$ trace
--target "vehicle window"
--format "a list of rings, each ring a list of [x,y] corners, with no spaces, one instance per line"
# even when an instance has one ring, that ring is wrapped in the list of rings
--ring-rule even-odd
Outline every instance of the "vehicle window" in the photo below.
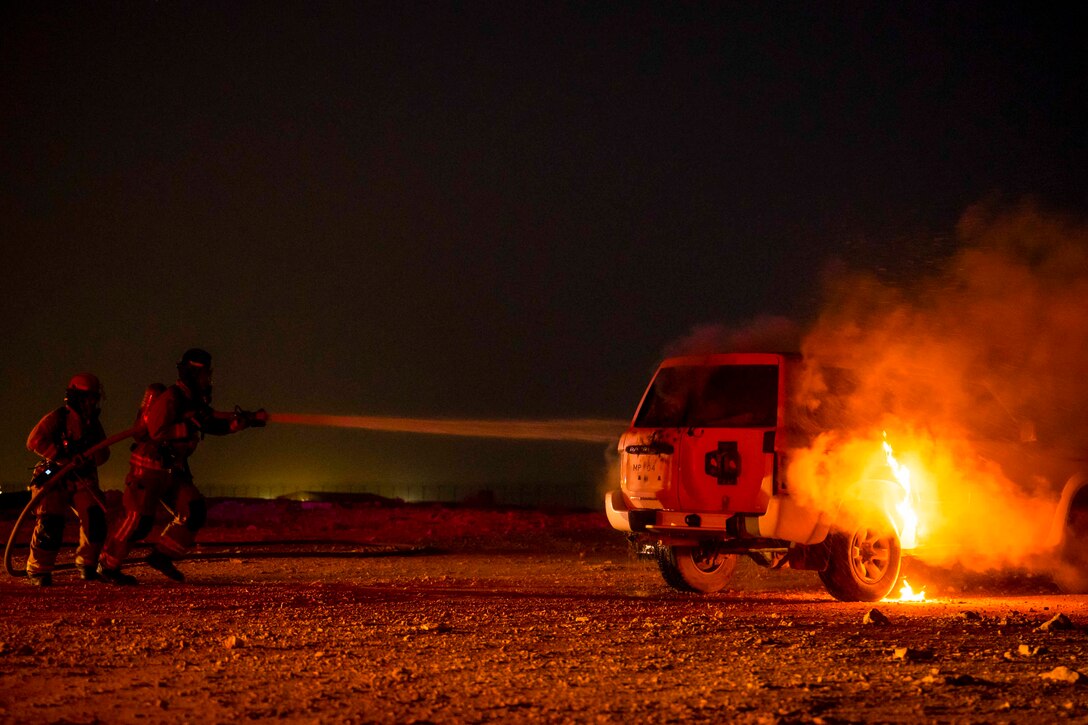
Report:
[[[680,366],[661,369],[655,378],[650,391],[636,418],[636,427],[772,427],[776,425],[778,393],[778,367],[773,365],[728,365],[724,366]]]

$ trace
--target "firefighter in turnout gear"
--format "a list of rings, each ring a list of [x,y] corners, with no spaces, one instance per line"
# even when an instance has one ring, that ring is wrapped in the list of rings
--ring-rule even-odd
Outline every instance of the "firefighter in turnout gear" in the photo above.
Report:
[[[81,373],[71,378],[66,390],[65,405],[45,415],[28,435],[27,449],[43,459],[35,468],[31,486],[35,489],[48,483],[50,474],[73,461],[77,467],[63,479],[49,484],[51,488],[42,498],[36,509],[37,522],[32,536],[27,566],[28,581],[39,586],[52,585],[52,573],[63,538],[66,510],[75,509],[79,522],[79,542],[76,554],[76,566],[83,580],[96,580],[96,568],[106,534],[106,518],[99,486],[97,468],[108,460],[110,451],[105,447],[86,460],[81,454],[107,437],[99,419],[103,390],[99,379],[92,373]]]
[[[205,435],[226,435],[251,427],[263,427],[268,420],[264,410],[249,412],[238,409],[230,413],[216,411],[211,408],[212,378],[211,354],[201,349],[193,348],[184,353],[177,365],[178,381],[168,388],[153,385],[148,388],[137,417],[144,430],[137,434],[132,450],[124,497],[124,517],[111,533],[102,557],[101,574],[108,581],[119,584],[136,584],[135,578],[121,571],[121,566],[132,544],[145,538],[151,530],[157,505],[163,501],[175,516],[159,537],[147,561],[148,565],[175,581],[185,580],[173,561],[191,549],[197,531],[204,525],[206,518],[205,500],[194,484],[188,460]]]
[[[155,455],[158,445],[149,440],[147,429],[147,413],[153,401],[167,389],[162,383],[152,383],[145,391],[134,422],[134,441],[131,446],[130,467],[125,479],[125,489],[123,497],[123,516],[110,531],[100,558],[100,573],[105,580],[118,584],[137,584],[136,578],[121,571],[121,567],[133,543],[144,540],[153,527],[156,510],[170,481],[170,476],[152,473],[160,469],[148,468],[159,458]]]

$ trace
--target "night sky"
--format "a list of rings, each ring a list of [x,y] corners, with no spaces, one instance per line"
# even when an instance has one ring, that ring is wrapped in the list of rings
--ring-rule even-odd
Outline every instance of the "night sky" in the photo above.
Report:
[[[215,355],[216,407],[266,407],[269,411],[441,417],[629,417],[665,348],[699,324],[741,325],[762,314],[810,321],[818,311],[820,270],[839,260],[864,268],[912,271],[951,251],[955,219],[973,202],[1027,198],[1073,214],[1087,214],[1085,7],[1032,3],[487,3],[7,3],[0,12],[0,297],[3,352],[0,356],[0,482],[23,483],[34,460],[23,444],[38,417],[61,403],[66,380],[81,369],[99,373],[107,389],[103,420],[109,433],[129,426],[145,385],[172,381],[181,351],[202,345]],[[204,444],[193,460],[198,484],[302,489],[351,483],[576,485],[594,480],[606,457],[600,445],[496,442],[275,426]],[[128,452],[121,446],[102,472],[106,486],[119,486]]]

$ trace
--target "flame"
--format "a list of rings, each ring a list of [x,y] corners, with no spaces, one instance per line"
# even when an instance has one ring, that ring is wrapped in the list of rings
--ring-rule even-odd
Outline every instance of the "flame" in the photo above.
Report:
[[[910,469],[898,461],[884,431],[883,436],[883,448],[887,463],[897,481],[903,489],[903,498],[896,506],[896,510],[899,515],[901,545],[903,549],[911,549],[917,546],[917,535],[919,523],[919,516],[913,505],[913,494]],[[925,601],[926,597],[924,587],[916,593],[907,580],[903,579],[898,600],[886,600],[890,601],[911,602]]]
[[[904,578],[903,584],[899,591],[899,599],[885,598],[885,601],[914,602],[926,601],[926,596],[924,587],[915,593],[908,581]]]
[[[887,438],[886,430],[883,434],[883,448],[887,463],[897,481],[903,489],[904,494],[902,500],[896,505],[900,526],[900,541],[902,549],[914,549],[917,545],[917,537],[919,521],[918,513],[914,508],[910,469],[899,463]]]

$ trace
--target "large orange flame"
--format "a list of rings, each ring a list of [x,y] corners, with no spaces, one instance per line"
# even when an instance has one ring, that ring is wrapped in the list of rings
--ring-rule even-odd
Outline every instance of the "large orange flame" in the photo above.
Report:
[[[903,498],[896,506],[900,528],[899,534],[901,547],[905,549],[914,549],[918,543],[917,539],[919,522],[919,516],[914,507],[914,499],[911,481],[910,469],[902,464],[896,459],[892,447],[887,439],[887,433],[883,432],[883,447],[887,463],[897,481],[903,489]]]
[[[918,543],[919,516],[914,506],[914,493],[912,487],[910,469],[898,461],[884,431],[883,449],[887,463],[895,478],[903,489],[903,498],[896,506],[900,528],[900,542],[903,549],[914,549]],[[904,577],[898,599],[885,598],[885,601],[914,602],[926,601],[924,587],[916,592]]]

